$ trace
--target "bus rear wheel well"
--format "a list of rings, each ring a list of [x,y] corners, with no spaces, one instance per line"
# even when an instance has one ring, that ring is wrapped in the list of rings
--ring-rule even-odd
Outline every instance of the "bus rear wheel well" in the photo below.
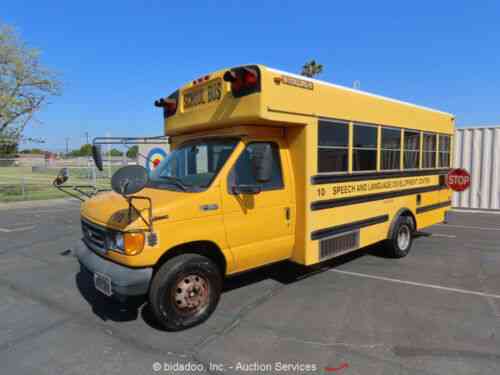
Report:
[[[206,257],[212,260],[217,265],[220,270],[222,278],[226,273],[227,262],[224,255],[220,249],[214,242],[208,241],[194,241],[175,246],[164,253],[157,262],[154,268],[154,273],[167,261],[178,255],[185,254],[198,254]]]
[[[410,209],[406,208],[401,208],[394,216],[390,225],[387,238],[391,238],[392,236],[399,218],[402,217],[407,217],[411,219],[413,228],[413,232],[417,230],[417,224],[415,215],[412,213]]]

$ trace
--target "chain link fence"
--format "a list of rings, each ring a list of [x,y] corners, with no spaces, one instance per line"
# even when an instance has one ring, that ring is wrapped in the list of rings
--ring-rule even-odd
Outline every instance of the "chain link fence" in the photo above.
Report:
[[[0,202],[45,199],[67,197],[64,193],[53,187],[52,182],[61,168],[67,168],[69,173],[68,185],[91,185],[100,189],[110,188],[110,178],[116,170],[125,165],[137,164],[137,159],[131,159],[124,156],[110,157],[104,156],[104,166],[103,171],[98,171],[90,157],[47,159],[42,156],[22,156],[12,159],[0,159]]]

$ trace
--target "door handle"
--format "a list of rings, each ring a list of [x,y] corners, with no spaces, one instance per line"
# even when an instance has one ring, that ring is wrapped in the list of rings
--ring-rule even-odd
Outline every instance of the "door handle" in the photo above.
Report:
[[[285,210],[285,218],[287,222],[290,222],[290,218],[291,212],[290,214],[290,209],[291,208],[287,207],[283,210]]]

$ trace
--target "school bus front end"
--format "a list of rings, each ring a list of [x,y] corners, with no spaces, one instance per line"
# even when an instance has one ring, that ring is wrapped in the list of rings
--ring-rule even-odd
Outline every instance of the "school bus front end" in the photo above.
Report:
[[[415,233],[425,227],[443,221],[451,196],[442,179],[450,165],[450,150],[453,119],[450,115],[278,71],[257,64],[222,70],[200,77],[154,103],[163,110],[165,132],[170,138],[172,152],[149,176],[145,189],[127,197],[115,192],[101,193],[81,205],[83,240],[78,247],[77,255],[83,268],[91,272],[97,289],[111,296],[147,295],[156,318],[166,329],[177,330],[197,324],[208,318],[217,305],[225,277],[272,263],[288,260],[304,265],[311,265],[381,241],[392,256],[401,257],[408,253]]]

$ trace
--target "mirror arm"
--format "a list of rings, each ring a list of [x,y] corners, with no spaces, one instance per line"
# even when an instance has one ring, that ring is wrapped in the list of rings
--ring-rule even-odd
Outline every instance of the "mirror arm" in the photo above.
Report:
[[[127,201],[129,205],[129,223],[131,219],[131,210],[133,209],[135,212],[147,226],[149,232],[153,233],[153,219],[152,206],[152,202],[151,198],[142,196],[131,196],[129,197],[123,196]],[[148,201],[148,216],[149,220],[146,220],[140,211],[133,205],[132,200],[135,199],[144,200]]]
[[[96,194],[97,190],[94,186],[72,186],[72,188],[81,194],[89,198]],[[81,190],[81,188],[89,188],[93,190],[91,193]]]
[[[65,188],[72,188],[70,187],[57,185],[54,181],[53,186],[56,188],[60,191],[66,194],[83,202],[85,200],[81,198],[82,197],[69,191],[65,190]]]
[[[56,184],[56,180],[54,180],[52,184],[55,188],[64,193],[83,202],[84,201],[86,200],[81,198],[81,196],[67,190],[65,189],[72,189],[76,191],[87,198],[89,198],[96,194],[99,191],[92,185],[58,185]],[[82,189],[89,189],[93,190],[91,193],[81,190]]]

